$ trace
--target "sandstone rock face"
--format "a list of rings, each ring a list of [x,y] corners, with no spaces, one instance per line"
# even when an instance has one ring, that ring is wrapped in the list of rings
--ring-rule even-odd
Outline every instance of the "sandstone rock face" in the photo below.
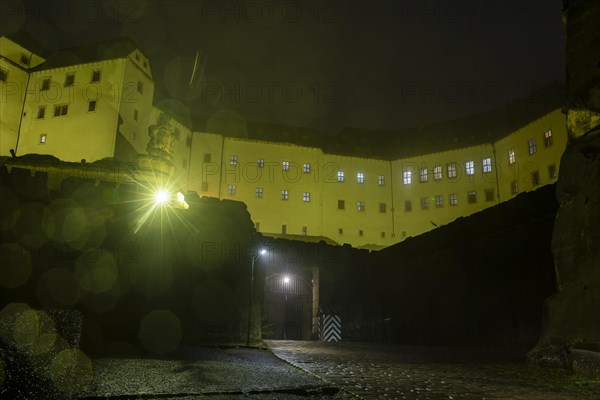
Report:
[[[554,229],[552,246],[557,278],[558,293],[548,301],[549,320],[546,337],[551,340],[558,339],[570,342],[579,342],[600,341],[600,150],[600,130],[596,130],[574,141],[567,149],[561,161],[561,169],[557,187],[557,196],[560,206]]]

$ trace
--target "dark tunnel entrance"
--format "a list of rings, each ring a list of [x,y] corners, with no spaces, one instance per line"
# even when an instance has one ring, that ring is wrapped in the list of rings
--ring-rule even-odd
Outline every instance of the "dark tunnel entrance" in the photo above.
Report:
[[[312,283],[299,275],[280,273],[275,273],[265,277],[265,287],[262,326],[263,339],[288,340],[310,340],[311,332],[312,304]]]

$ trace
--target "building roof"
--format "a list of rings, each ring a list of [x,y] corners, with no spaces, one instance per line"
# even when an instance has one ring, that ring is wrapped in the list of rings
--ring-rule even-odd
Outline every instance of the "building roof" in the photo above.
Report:
[[[115,38],[108,40],[57,51],[49,55],[43,64],[33,69],[35,71],[43,70],[93,62],[126,57],[139,47],[129,38]]]
[[[494,142],[556,109],[563,108],[565,100],[564,86],[556,82],[545,86],[533,92],[527,97],[518,99],[497,110],[424,126],[393,130],[345,128],[335,135],[329,135],[314,129],[256,122],[247,122],[247,137],[251,139],[291,143],[299,145],[320,148],[326,153],[391,160],[490,143]]]

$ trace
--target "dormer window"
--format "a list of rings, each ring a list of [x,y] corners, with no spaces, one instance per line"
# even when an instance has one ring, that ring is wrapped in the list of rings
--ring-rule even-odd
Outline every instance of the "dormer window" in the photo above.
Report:
[[[29,65],[29,57],[25,54],[21,54],[20,62],[25,65]]]

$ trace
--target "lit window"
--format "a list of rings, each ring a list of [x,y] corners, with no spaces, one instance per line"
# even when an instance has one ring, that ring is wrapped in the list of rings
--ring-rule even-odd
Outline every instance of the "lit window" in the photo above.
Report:
[[[311,165],[308,163],[304,163],[303,166],[303,172],[306,173],[310,173],[311,169]]]
[[[508,152],[509,165],[510,164],[512,164],[516,162],[516,158],[515,151],[514,149],[510,149]]]
[[[552,164],[548,166],[548,174],[550,179],[556,179],[557,175],[556,170],[556,165],[554,164]]]
[[[231,155],[230,158],[230,165],[235,165],[233,166],[237,165],[238,161],[238,159],[237,155]]]
[[[338,209],[345,209],[345,200],[338,200]]]
[[[487,188],[489,189],[485,189],[485,201],[488,202],[494,201],[494,189],[492,188]]]
[[[303,201],[306,202],[310,202],[310,193],[308,192],[304,192],[303,195]]]
[[[357,183],[361,183],[360,184],[364,183],[364,173],[360,172],[358,173],[357,174]]]
[[[138,79],[137,85],[137,89],[139,93],[143,93],[143,83],[139,80]]]
[[[385,184],[385,177],[383,175],[379,175],[378,178],[378,183],[380,186],[384,186]]]
[[[204,157],[203,158],[205,163],[211,162],[211,153],[204,153]]]
[[[457,194],[454,193],[449,195],[449,202],[451,206],[457,206],[458,204],[458,198]]]
[[[549,130],[544,133],[544,143],[546,148],[552,146],[553,144],[553,137],[552,132],[553,131]]]
[[[465,169],[466,175],[474,175],[475,172],[474,161],[467,161],[465,164]]]
[[[422,197],[420,203],[421,201],[421,209],[428,209],[429,207],[429,199],[426,197]]]
[[[412,204],[411,200],[406,200],[404,204],[405,208],[405,212],[409,212],[412,211]]]
[[[427,168],[422,168],[420,169],[420,173],[419,177],[421,183],[429,181],[428,180],[428,172]]]
[[[48,76],[48,78],[43,78],[41,88],[40,90],[42,91],[46,91],[49,90],[51,82],[51,80]]]
[[[46,142],[47,135],[45,134],[41,134],[40,137],[40,144],[45,144]]]
[[[452,162],[447,164],[447,174],[448,178],[456,178],[457,176],[457,167],[456,163]]]
[[[491,158],[484,158],[482,162],[483,173],[488,173],[492,172],[492,167]]]
[[[138,121],[138,114],[139,116],[138,110],[134,109],[133,117],[134,121]]]
[[[255,196],[258,198],[262,198],[263,196],[263,188],[259,187],[258,186],[255,190]]]
[[[288,171],[290,166],[290,162],[288,161],[283,161],[282,164],[282,170]]]
[[[307,235],[307,226],[302,226],[302,235]]]
[[[0,81],[6,82],[7,80],[8,75],[8,71],[4,69],[0,68]]]
[[[511,182],[511,193],[513,194],[517,194],[519,191],[518,182],[519,181],[515,180]]]
[[[442,179],[442,166],[438,165],[436,166],[435,166],[433,170],[434,180],[438,181]]]
[[[38,119],[42,119],[46,116],[45,115],[46,106],[39,106],[38,109],[37,117]]]
[[[386,213],[386,208],[387,210],[386,203],[379,203],[379,212],[382,213]]]
[[[92,71],[91,82],[91,83],[98,82],[100,81],[101,71],[96,69]]]
[[[477,195],[476,191],[469,191],[468,194],[468,203],[471,204],[476,203],[477,199]]]
[[[257,167],[259,168],[263,168],[264,166],[264,159],[261,158],[257,160]]]
[[[530,138],[528,141],[528,147],[529,155],[532,155],[536,153],[537,149],[536,142],[534,138]]]
[[[342,171],[338,171],[337,174],[338,182],[344,182],[344,172]]]
[[[533,171],[531,176],[532,184],[533,186],[537,186],[540,185],[540,176],[539,171],[535,170],[537,171]]]
[[[90,100],[88,103],[88,112],[94,112],[96,109],[96,100]]]
[[[435,204],[436,208],[440,208],[444,206],[444,202],[443,197],[442,195],[436,195],[435,198]]]
[[[59,116],[63,116],[67,115],[68,111],[68,105],[66,104],[62,104],[64,105],[55,105],[54,108],[54,115],[55,117]]]
[[[408,170],[403,172],[403,182],[405,185],[413,183],[412,182],[412,171]]]
[[[365,203],[362,201],[358,201],[357,203],[357,207],[358,211],[364,211],[365,209]]]
[[[228,194],[231,195],[235,195],[236,193],[236,186],[234,185],[229,185],[228,188]]]
[[[64,87],[68,87],[73,86],[75,77],[75,73],[67,73],[65,77]]]
[[[281,193],[281,199],[284,200],[288,200],[289,196],[289,194],[288,190],[282,190]]]

